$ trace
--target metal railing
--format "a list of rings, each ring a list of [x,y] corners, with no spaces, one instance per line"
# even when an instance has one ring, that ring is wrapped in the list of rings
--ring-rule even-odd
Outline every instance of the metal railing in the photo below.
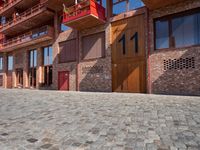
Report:
[[[68,10],[64,10],[64,16],[65,18],[70,17],[76,16],[81,13],[86,12],[90,10],[90,0],[86,0],[84,1],[83,1],[75,5],[68,8],[66,9]]]
[[[44,26],[40,28],[24,34],[11,39],[5,41],[1,43],[3,49],[4,48],[10,46],[12,46],[14,44],[18,44],[26,42],[39,38],[43,36],[48,35],[50,27],[48,26]]]
[[[45,7],[45,3],[49,0],[46,0],[45,2],[38,4],[31,8],[25,11],[15,18],[12,19],[8,21],[4,24],[2,24],[1,29],[2,29],[17,23],[22,20],[25,19],[35,13],[41,10]]]
[[[6,9],[10,6],[12,6],[19,2],[20,1],[22,0],[13,0],[10,2],[8,2],[4,4],[3,5],[0,9],[0,13]]]

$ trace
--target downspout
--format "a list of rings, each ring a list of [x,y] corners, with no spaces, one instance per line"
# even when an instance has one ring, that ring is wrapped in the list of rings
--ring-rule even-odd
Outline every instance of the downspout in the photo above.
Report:
[[[77,31],[77,45],[78,45],[76,49],[77,53],[77,66],[76,70],[77,74],[76,79],[76,91],[80,91],[79,84],[79,67],[80,59],[79,61],[80,57],[79,59],[80,54],[79,56],[80,48],[79,40],[80,42],[79,37],[79,31]]]
[[[151,43],[150,39],[150,35],[149,30],[150,32],[149,28],[150,30],[149,21],[149,10],[147,7],[147,35],[148,49],[148,93],[151,94],[152,93],[151,89],[152,91],[151,86],[151,63],[150,58],[151,50],[151,46],[150,41]]]

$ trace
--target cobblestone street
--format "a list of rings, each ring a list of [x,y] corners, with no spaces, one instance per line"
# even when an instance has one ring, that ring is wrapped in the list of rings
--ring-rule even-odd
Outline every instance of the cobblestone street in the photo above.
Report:
[[[10,90],[0,89],[0,150],[41,150],[45,149],[52,150],[200,150],[200,97],[194,97],[164,96],[152,95],[104,93],[83,93],[69,92],[47,91],[23,90]]]

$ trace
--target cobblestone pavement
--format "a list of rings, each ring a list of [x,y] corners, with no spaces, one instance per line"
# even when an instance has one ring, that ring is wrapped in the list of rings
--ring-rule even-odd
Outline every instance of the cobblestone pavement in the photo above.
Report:
[[[10,90],[0,89],[0,150],[86,150],[200,150],[200,97],[189,97],[167,96],[148,95],[132,94],[86,93],[47,91],[21,90]]]

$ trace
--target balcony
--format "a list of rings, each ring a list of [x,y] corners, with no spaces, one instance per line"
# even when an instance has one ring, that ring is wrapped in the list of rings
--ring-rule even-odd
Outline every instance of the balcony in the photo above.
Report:
[[[15,50],[21,48],[25,47],[38,43],[50,40],[52,40],[54,36],[54,28],[49,26],[44,26],[40,28],[27,33],[16,37],[11,39],[7,40],[0,44],[1,45],[0,52],[7,52]]]
[[[75,29],[80,30],[92,27],[99,25],[104,24],[106,20],[105,13],[105,9],[102,5],[98,4],[95,0],[86,0],[74,6],[70,7],[65,11],[64,10],[63,18],[63,22],[65,25]]]
[[[43,25],[47,22],[53,19],[54,15],[54,12],[47,9],[45,5],[45,3],[40,3],[20,14],[16,18],[6,22],[6,23],[1,26],[0,31],[2,33],[8,36],[13,36],[19,34],[19,33],[24,31],[29,30],[38,26],[42,26]]]
[[[151,10],[163,7],[169,5],[177,3],[182,1],[184,0],[142,0],[145,5]]]
[[[62,5],[63,3],[67,5],[65,6],[70,6],[74,4],[74,0],[69,0],[66,2],[63,0],[12,0],[9,2],[5,3],[1,0],[0,1],[0,16],[3,16],[8,17],[12,15],[15,10],[25,10],[41,2],[44,3],[46,3],[46,6],[51,9],[54,10],[58,11],[62,11]]]
[[[16,9],[19,10],[25,10],[29,8],[34,5],[38,4],[41,1],[39,0],[33,0],[35,1],[31,0],[12,0],[10,1],[2,4],[0,10],[0,15],[3,16],[7,17],[11,16]]]

